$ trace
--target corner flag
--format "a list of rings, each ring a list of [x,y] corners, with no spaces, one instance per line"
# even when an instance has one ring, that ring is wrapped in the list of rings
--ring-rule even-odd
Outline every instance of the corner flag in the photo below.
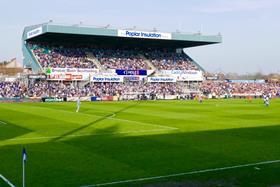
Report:
[[[27,155],[26,150],[27,149],[23,148],[23,153],[22,151],[23,157],[23,162],[26,162],[27,160]]]
[[[22,170],[23,168],[22,179],[23,180],[22,183],[23,181],[22,186],[25,187],[25,166],[27,159],[27,155],[26,150],[27,149],[23,148],[22,155]]]

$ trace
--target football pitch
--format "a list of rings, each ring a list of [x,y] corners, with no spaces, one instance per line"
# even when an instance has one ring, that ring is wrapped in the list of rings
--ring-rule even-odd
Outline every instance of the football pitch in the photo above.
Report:
[[[272,99],[270,107],[265,107],[262,100],[254,100],[250,103],[246,100],[206,100],[201,104],[196,101],[133,101],[111,102],[83,102],[79,113],[75,113],[77,103],[0,103],[0,174],[17,186],[22,186],[22,150],[24,146],[27,151],[26,178],[26,187],[57,186],[77,187],[82,186],[205,186],[275,186],[280,185],[280,99]],[[8,186],[0,178],[0,187]]]

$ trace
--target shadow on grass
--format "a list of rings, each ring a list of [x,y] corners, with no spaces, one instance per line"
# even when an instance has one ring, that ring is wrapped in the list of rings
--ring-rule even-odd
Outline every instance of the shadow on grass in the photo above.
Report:
[[[117,164],[114,172],[120,173],[115,175],[109,172],[105,169],[104,174],[106,179],[100,183],[105,182],[115,181],[146,177],[172,174],[190,171],[252,163],[263,161],[280,159],[280,143],[278,135],[280,131],[280,126],[268,126],[264,127],[245,128],[199,132],[163,134],[134,136],[132,135],[128,136],[116,134],[107,136],[99,136],[81,137],[70,139],[63,142],[74,147],[80,147],[81,151],[92,152],[100,157],[115,161],[117,163],[128,167],[127,171],[123,171]],[[275,180],[280,184],[280,178],[273,176],[264,176],[267,183],[271,177],[271,183]],[[249,182],[247,177],[239,176],[243,179],[237,179],[237,183]],[[92,180],[91,184],[96,183],[96,180]],[[236,170],[231,173],[235,175]],[[111,167],[109,163],[107,167]]]
[[[62,136],[60,136],[56,138],[52,139],[52,141],[58,141],[66,137],[79,131],[96,124],[102,121],[107,119],[107,118],[112,116],[112,114],[108,114],[104,116],[99,118],[98,119],[93,121],[78,128],[74,129],[73,130],[61,135]],[[113,113],[116,115],[127,110],[136,106],[140,103],[139,102],[135,102],[137,103],[134,103],[119,110]],[[110,130],[109,132],[111,132]]]
[[[16,125],[12,123],[8,122],[3,122],[5,123],[0,123],[0,140],[2,140],[11,139],[28,133],[32,132],[32,131],[26,128],[19,126]]]
[[[112,132],[108,135],[77,137],[68,138],[60,141],[52,141],[44,143],[32,144],[26,146],[30,156],[30,164],[27,172],[30,177],[28,186],[77,186],[131,179],[178,173],[213,168],[245,164],[263,161],[280,159],[280,142],[279,140],[280,126],[268,126],[264,127],[245,128],[198,132],[185,132],[165,134],[134,135],[112,134],[119,131],[117,127],[109,127],[96,133]],[[252,173],[242,176],[237,169],[229,172],[229,176],[235,178],[239,185],[252,183],[256,180]],[[263,171],[262,175],[258,180],[266,185],[280,183],[280,178],[273,175],[273,172],[268,174]],[[9,160],[8,154],[1,154],[0,159]],[[12,145],[9,150],[20,149],[20,145]],[[212,175],[204,174],[206,180],[211,180]],[[0,152],[5,152],[5,148],[0,148]],[[191,178],[191,175],[185,178]],[[170,180],[174,181],[174,177]]]

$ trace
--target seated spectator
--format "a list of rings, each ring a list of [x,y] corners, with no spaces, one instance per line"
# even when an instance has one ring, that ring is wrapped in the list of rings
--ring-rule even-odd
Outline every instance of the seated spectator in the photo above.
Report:
[[[97,68],[95,64],[87,59],[86,51],[82,48],[71,48],[60,46],[51,46],[45,45],[33,44],[32,43],[31,48],[35,56],[36,57],[43,68],[51,67],[54,68]]]
[[[144,69],[147,70],[152,68],[145,62],[148,60],[159,70],[197,70],[199,69],[186,54],[181,54],[173,52],[167,52],[156,50],[148,50],[144,51],[133,49],[128,50],[124,49],[111,49],[105,48],[83,47],[71,47],[52,45],[34,44],[30,44],[30,47],[36,57],[43,68],[49,67],[56,68],[97,68],[95,64],[87,58],[87,52],[92,53],[95,57],[105,69],[113,69],[136,70]]]
[[[28,86],[23,83],[17,81],[15,82],[0,82],[0,98],[27,97],[67,97],[90,96],[95,96],[99,97],[106,96],[113,96],[117,95],[121,96],[131,94],[137,95],[141,94],[164,95],[177,95],[184,94],[185,89],[194,89],[194,87],[185,87],[177,83],[160,83],[136,82],[114,83],[110,83],[106,82],[102,83],[89,83],[88,85],[80,87],[69,82],[40,81],[32,83]],[[231,83],[224,81],[206,81],[198,85],[200,86],[195,89],[198,89],[206,95],[211,94],[211,95],[220,96],[224,95],[260,96],[264,94],[268,94],[274,97],[280,96],[280,83]]]
[[[98,49],[94,49],[96,50],[92,50],[92,51],[94,55],[105,69],[118,69],[131,70],[150,69],[150,67],[145,63],[143,58],[140,57],[138,52],[135,50],[122,50]]]
[[[17,81],[15,82],[0,82],[0,97],[5,98],[22,97],[20,98],[27,96],[27,88],[24,84]]]
[[[224,81],[206,81],[200,84],[200,89],[203,93],[208,94],[213,94],[218,96],[223,95],[244,96],[261,96],[261,95],[270,93],[271,95],[275,97],[279,91],[280,85],[279,83],[231,83]]]
[[[182,53],[169,52],[165,52],[156,50],[156,51],[145,52],[145,55],[148,60],[150,60],[153,65],[159,70],[198,70],[198,68],[191,60],[188,56]]]

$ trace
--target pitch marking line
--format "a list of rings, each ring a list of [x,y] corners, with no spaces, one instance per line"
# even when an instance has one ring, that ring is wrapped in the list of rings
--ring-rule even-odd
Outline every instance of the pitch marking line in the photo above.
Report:
[[[6,125],[7,123],[3,121],[0,121],[0,123]]]
[[[0,173],[0,178],[5,182],[11,187],[15,187],[15,185],[14,185],[7,179],[2,175]]]
[[[115,118],[116,114],[117,113],[113,113],[107,112],[112,115],[106,117],[106,115],[104,116],[93,114],[89,114],[80,112],[79,114],[81,115],[92,116],[102,117],[106,119],[116,120],[121,121],[137,123],[142,125],[149,126],[160,127],[166,129],[174,130],[178,130],[179,128],[167,126],[156,124],[145,122],[136,121],[123,119],[117,118]],[[65,112],[69,113],[73,113],[77,114],[76,112],[68,111],[62,111]],[[60,111],[62,110],[54,109],[50,109],[52,110],[56,110]],[[50,110],[49,108],[48,110]]]
[[[106,119],[116,120],[120,121],[131,122],[136,123],[147,126],[151,126],[158,127],[171,130],[178,130],[179,128],[167,126],[151,123],[138,121],[123,119],[119,118],[115,118],[116,114],[117,113],[108,113],[112,115],[105,117],[107,116],[104,116],[93,114],[80,113],[80,114],[90,116],[95,116],[102,117]],[[75,112],[70,112],[73,113]]]
[[[254,163],[245,164],[232,166],[217,168],[207,169],[203,170],[199,170],[188,172],[179,173],[166,175],[149,177],[126,180],[104,183],[89,185],[85,185],[80,187],[87,187],[104,186],[119,184],[122,184],[127,183],[144,181],[151,180],[166,178],[174,177],[179,176],[196,174],[203,173],[219,171],[228,170],[232,169],[248,167],[253,166],[264,165],[268,164],[279,163],[280,161],[280,160],[273,160],[269,161],[266,161]]]
[[[151,126],[158,127],[171,130],[178,130],[178,128],[174,127],[167,126],[161,125],[150,123],[143,122],[131,120],[117,118],[113,118],[117,115],[114,113],[112,113],[112,115],[108,117],[105,118],[115,120],[121,121],[130,122],[136,123],[147,126]]]
[[[111,133],[105,133],[89,134],[79,134],[69,135],[64,138],[71,137],[77,137],[90,136],[94,136],[109,135],[120,134],[141,133],[148,133],[165,131],[169,131],[171,129],[157,129],[153,130],[147,130],[131,131],[127,131]],[[57,138],[61,136],[46,136],[44,137],[38,137],[22,138],[15,138],[7,140],[8,141],[12,141],[29,140],[33,140],[48,139]]]
[[[112,113],[112,115],[106,118],[113,118],[117,115],[114,113]]]

